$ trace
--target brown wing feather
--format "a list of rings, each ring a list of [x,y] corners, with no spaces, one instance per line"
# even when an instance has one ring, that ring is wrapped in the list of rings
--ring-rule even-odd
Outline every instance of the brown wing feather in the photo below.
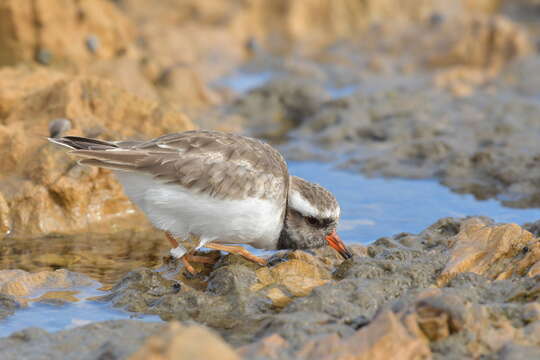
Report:
[[[84,158],[83,163],[121,170],[130,170],[148,173],[168,183],[175,183],[189,189],[223,199],[243,199],[248,197],[271,198],[285,201],[289,181],[286,163],[281,155],[272,147],[258,140],[242,136],[210,131],[189,131],[184,133],[170,134],[145,142],[114,142],[120,149],[103,151],[97,150],[75,150],[74,154]]]

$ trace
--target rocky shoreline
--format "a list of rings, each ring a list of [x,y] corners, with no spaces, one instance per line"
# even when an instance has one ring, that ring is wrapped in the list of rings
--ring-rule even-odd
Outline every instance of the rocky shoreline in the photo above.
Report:
[[[330,358],[384,358],[399,351],[403,359],[492,358],[533,358],[539,354],[540,314],[540,243],[531,232],[515,224],[494,224],[489,218],[443,218],[417,235],[404,233],[380,239],[365,247],[355,244],[353,259],[343,261],[328,247],[311,253],[302,251],[280,252],[272,256],[268,267],[261,267],[233,255],[225,255],[212,267],[208,267],[193,279],[182,273],[172,278],[167,273],[144,268],[130,272],[113,287],[109,294],[97,299],[133,312],[159,315],[163,320],[205,325],[149,324],[140,321],[134,326],[125,321],[109,321],[51,334],[41,330],[25,330],[0,340],[0,356],[4,359],[16,358],[16,354],[34,347],[45,347],[52,357],[59,358],[67,354],[55,349],[98,330],[105,333],[90,344],[80,343],[80,355],[97,356],[104,348],[116,358],[124,358],[128,352],[135,352],[134,359],[171,354],[174,348],[186,342],[183,333],[204,334],[189,340],[190,348],[203,353],[225,347],[232,358],[267,359]],[[16,311],[16,297],[4,296],[2,303],[3,312]],[[214,349],[210,349],[205,339],[211,337]],[[132,338],[147,339],[143,346]],[[130,339],[125,336],[126,328],[130,329]],[[9,286],[1,290],[9,294]]]
[[[199,127],[246,133],[271,141],[291,160],[330,161],[338,167],[371,176],[437,180],[455,192],[474,195],[478,199],[494,199],[511,208],[532,208],[540,206],[539,80],[540,4],[537,0],[410,1],[405,5],[393,0],[327,0],[261,1],[164,1],[149,5],[143,0],[92,1],[0,0],[0,213],[0,322],[36,303],[62,308],[77,302],[77,290],[100,279],[107,293],[91,300],[132,313],[136,319],[103,321],[56,332],[31,327],[0,339],[0,359],[210,359],[387,359],[397,354],[404,359],[540,359],[540,219],[526,224],[497,224],[487,217],[444,218],[417,234],[402,233],[378,239],[367,245],[353,244],[354,258],[344,261],[332,250],[279,252],[271,256],[268,267],[260,267],[234,255],[221,256],[216,265],[203,267],[199,276],[188,276],[170,259],[161,259],[167,245],[128,199],[110,171],[77,166],[71,157],[44,144],[53,123],[70,125],[60,129],[70,135],[141,139]],[[138,314],[158,315],[164,322],[137,321]],[[222,84],[225,76],[242,85],[241,90]]]

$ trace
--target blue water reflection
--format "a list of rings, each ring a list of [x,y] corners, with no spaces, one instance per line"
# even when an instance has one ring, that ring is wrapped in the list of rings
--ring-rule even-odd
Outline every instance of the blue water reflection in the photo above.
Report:
[[[87,299],[94,296],[103,295],[106,293],[96,289],[97,286],[82,289],[76,296],[81,301],[59,305],[55,305],[43,303],[36,303],[30,302],[28,307],[17,311],[12,315],[0,321],[0,337],[8,336],[14,332],[22,330],[29,327],[38,327],[51,332],[72,328],[99,321],[133,318],[146,321],[161,321],[159,317],[154,315],[141,315],[132,313],[119,309],[112,308],[110,303],[99,302]]]

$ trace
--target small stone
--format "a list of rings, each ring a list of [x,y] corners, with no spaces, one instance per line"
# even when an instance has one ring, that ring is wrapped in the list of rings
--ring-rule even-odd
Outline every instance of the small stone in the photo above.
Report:
[[[94,54],[99,50],[100,46],[100,38],[94,35],[90,35],[85,39],[85,43],[89,51]]]
[[[431,15],[429,18],[429,24],[432,26],[437,26],[441,25],[444,21],[445,19],[443,15],[437,12],[436,12],[432,14]]]
[[[49,124],[49,135],[51,138],[55,138],[70,130],[71,128],[71,121],[65,118],[59,118],[52,120]]]
[[[43,65],[49,65],[51,62],[53,58],[53,54],[49,51],[45,49],[39,49],[36,54],[36,61],[39,63]]]

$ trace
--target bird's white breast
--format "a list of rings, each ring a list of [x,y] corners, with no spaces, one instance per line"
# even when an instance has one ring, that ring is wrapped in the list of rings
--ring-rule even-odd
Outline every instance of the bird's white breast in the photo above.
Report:
[[[115,171],[116,175],[124,187],[126,195],[143,210],[151,221],[157,228],[168,231],[180,238],[187,239],[190,234],[201,237],[201,242],[231,243],[248,244],[257,248],[274,249],[283,225],[283,205],[269,199],[251,198],[240,200],[227,200],[217,199],[205,194],[196,193],[176,184],[165,184],[148,175],[121,171]]]

